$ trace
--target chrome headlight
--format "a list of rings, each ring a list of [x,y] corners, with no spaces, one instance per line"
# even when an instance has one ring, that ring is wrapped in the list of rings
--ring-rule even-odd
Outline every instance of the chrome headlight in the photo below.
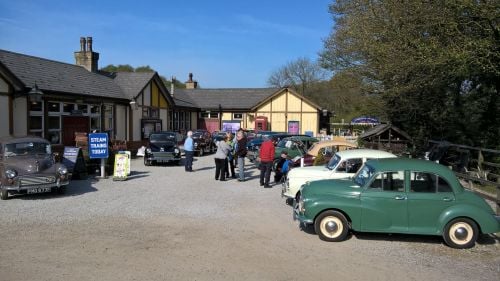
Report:
[[[146,151],[148,154],[152,152],[153,151],[149,148],[147,148]]]
[[[196,141],[194,144],[194,147],[197,147],[198,145],[198,143]]]
[[[298,206],[299,212],[303,213],[305,212],[305,208],[304,199],[302,195],[302,193],[299,198]]]
[[[177,148],[176,147],[174,151],[176,153],[174,154],[179,154],[180,152],[181,151]]]
[[[59,171],[57,172],[61,175],[66,175],[68,172],[67,168],[64,166],[60,166],[57,171]]]
[[[12,169],[9,169],[5,171],[5,175],[8,179],[12,179],[16,177],[17,175],[17,171]]]

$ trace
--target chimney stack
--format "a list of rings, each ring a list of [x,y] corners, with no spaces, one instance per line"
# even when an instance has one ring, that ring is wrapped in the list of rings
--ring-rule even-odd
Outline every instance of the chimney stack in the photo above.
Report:
[[[98,72],[98,65],[99,53],[93,52],[92,47],[92,37],[80,37],[80,48],[81,48],[79,52],[74,52],[76,63],[76,65],[82,66],[91,72]]]
[[[171,91],[170,93],[173,98],[174,96],[175,86],[174,82],[175,84],[175,78],[173,75],[171,78]]]
[[[88,45],[87,50],[90,52],[92,52],[92,37],[87,37],[87,47]]]
[[[193,80],[193,74],[191,73],[189,73],[189,80],[185,82],[186,86],[186,89],[196,89],[198,85],[198,82]]]
[[[85,37],[80,37],[80,42],[81,50],[79,51],[85,52],[86,50],[86,41]]]

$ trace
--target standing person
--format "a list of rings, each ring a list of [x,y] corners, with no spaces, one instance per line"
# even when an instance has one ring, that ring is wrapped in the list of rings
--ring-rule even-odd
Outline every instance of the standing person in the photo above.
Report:
[[[188,172],[193,172],[192,165],[193,161],[194,149],[194,142],[192,138],[193,131],[188,131],[187,133],[187,137],[184,143],[185,159],[185,171]]]
[[[247,154],[247,150],[246,148],[247,142],[246,137],[243,131],[244,130],[239,129],[237,133],[236,140],[237,138],[237,147],[235,155],[236,155],[237,159],[238,166],[239,172],[239,177],[238,181],[242,182],[245,181],[244,167],[246,154]]]
[[[228,139],[227,142],[231,149],[228,155],[225,167],[226,167],[226,179],[227,177],[228,179],[231,174],[231,178],[236,178],[235,172],[234,155],[234,137],[232,133],[230,132],[229,131],[226,135]]]
[[[269,185],[271,172],[274,158],[275,154],[275,148],[273,143],[272,138],[268,137],[262,144],[260,148],[260,186],[264,186],[266,189],[272,187]]]
[[[226,135],[223,140],[219,141],[217,144],[217,150],[214,156],[215,160],[216,169],[215,174],[215,178],[216,180],[225,181],[226,179],[226,169],[225,164],[227,156],[231,149],[231,147],[226,143],[227,139]],[[220,180],[219,178],[220,175]]]
[[[289,163],[287,150],[286,152],[284,149],[281,153],[281,157],[279,161],[276,166],[275,176],[274,177],[275,183],[276,183],[280,182],[283,176],[286,176],[287,172],[288,172],[290,163]],[[284,164],[288,161],[287,165]]]

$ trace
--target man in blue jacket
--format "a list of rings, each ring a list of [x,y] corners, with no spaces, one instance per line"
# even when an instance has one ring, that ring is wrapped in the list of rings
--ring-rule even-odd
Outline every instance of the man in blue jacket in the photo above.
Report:
[[[185,171],[188,172],[193,172],[192,166],[194,153],[194,142],[192,138],[193,131],[188,131],[187,133],[187,137],[184,143],[185,159]]]

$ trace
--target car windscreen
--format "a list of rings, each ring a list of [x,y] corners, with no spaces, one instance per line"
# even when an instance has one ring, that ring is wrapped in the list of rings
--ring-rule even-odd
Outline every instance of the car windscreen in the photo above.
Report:
[[[354,176],[353,179],[356,184],[360,186],[364,186],[372,176],[375,172],[375,170],[370,166],[365,164]]]
[[[341,157],[337,154],[335,154],[330,160],[327,164],[327,168],[331,170],[333,170],[341,161]]]
[[[50,154],[51,154],[51,145],[43,142],[20,142],[18,143],[10,143],[5,145],[4,152],[4,156],[8,157],[24,155]]]
[[[175,143],[175,134],[151,134],[150,137],[150,141],[153,142],[159,142],[174,141]]]

